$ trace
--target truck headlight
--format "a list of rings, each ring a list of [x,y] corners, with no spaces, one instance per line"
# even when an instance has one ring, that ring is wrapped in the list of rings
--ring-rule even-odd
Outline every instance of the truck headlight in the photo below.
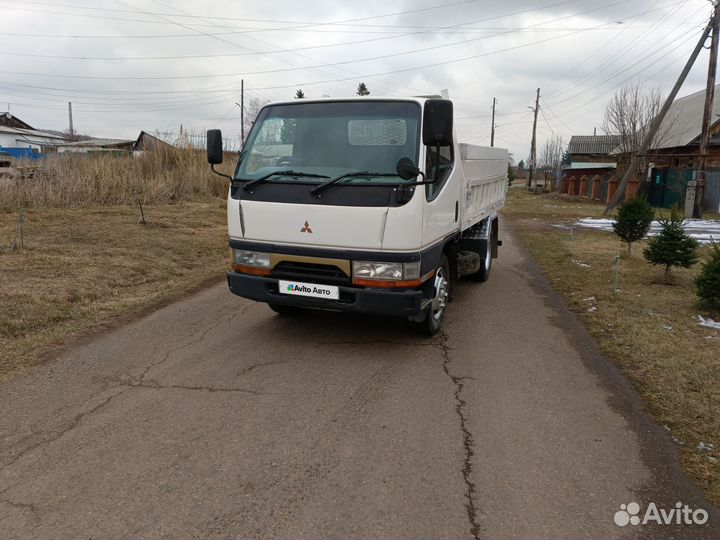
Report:
[[[233,263],[237,265],[250,267],[270,269],[270,254],[268,253],[259,252],[237,249],[233,249]]]
[[[420,266],[420,262],[411,262],[407,263],[391,262],[359,261],[353,261],[352,266],[352,272],[353,278],[361,279],[380,280],[410,280],[419,278]]]

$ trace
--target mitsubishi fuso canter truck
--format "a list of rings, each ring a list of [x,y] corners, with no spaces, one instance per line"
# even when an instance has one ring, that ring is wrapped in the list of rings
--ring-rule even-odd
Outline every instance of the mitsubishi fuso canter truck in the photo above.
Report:
[[[497,213],[506,200],[508,152],[504,149],[457,143],[453,128],[453,104],[449,99],[360,97],[343,99],[302,99],[268,104],[261,109],[241,151],[231,182],[227,203],[229,243],[232,254],[232,270],[227,275],[230,290],[237,295],[268,304],[276,313],[289,314],[308,308],[406,317],[417,323],[428,336],[436,333],[442,325],[455,281],[463,275],[481,282],[487,280],[499,243]],[[221,131],[208,130],[208,160],[212,167],[223,160]]]

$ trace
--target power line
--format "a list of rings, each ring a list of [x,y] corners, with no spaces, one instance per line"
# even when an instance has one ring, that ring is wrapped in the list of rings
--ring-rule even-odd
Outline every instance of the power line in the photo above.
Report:
[[[567,85],[564,86],[560,92],[554,95],[561,96],[566,94],[573,89],[578,87],[592,78],[611,62],[626,54],[627,50],[637,43],[650,36],[657,28],[661,22],[671,17],[689,1],[683,0],[670,12],[656,21],[651,27],[638,35],[628,44],[619,51],[606,59],[594,68],[591,72]],[[636,58],[653,47],[653,43],[633,58]],[[686,22],[696,15],[692,14],[680,24],[682,24]],[[678,29],[680,26],[679,24],[668,33],[671,33]]]
[[[331,44],[317,45],[270,51],[254,51],[239,53],[232,53],[193,55],[119,57],[76,55],[51,55],[10,51],[0,51],[0,54],[14,56],[48,58],[70,60],[125,61],[148,61],[208,58],[216,58],[284,53],[293,53],[297,51],[362,44],[391,39],[398,37],[410,37],[427,33],[427,29],[391,37],[374,38]],[[609,8],[619,4],[628,2],[630,0],[617,0],[615,2],[570,15],[564,16],[522,27],[526,30],[541,26],[551,22],[555,22]],[[516,32],[517,28],[510,28],[497,33],[486,36],[482,36],[447,44],[395,54],[396,55],[418,52],[500,36]],[[445,30],[453,30],[465,25],[488,20],[498,17],[492,17],[441,27]],[[219,34],[197,31],[200,36],[217,38],[226,43],[238,46],[238,44],[219,38]],[[576,32],[593,30],[602,28],[605,23],[589,27],[575,28]],[[537,11],[533,9],[504,15],[502,17]],[[580,1],[578,0],[569,0],[560,4]],[[221,25],[212,25],[216,27],[225,28]],[[124,5],[130,5],[120,2],[115,2]],[[176,23],[184,27],[181,23]]]
[[[288,85],[257,87],[261,89],[275,89],[299,86],[307,86],[329,82],[340,82],[353,79],[357,77],[371,77],[405,72],[432,67],[457,63],[519,49],[564,38],[580,33],[585,30],[579,30],[531,42],[465,57],[386,72],[366,74],[360,74],[353,77],[310,82],[296,83]],[[268,74],[299,70],[343,65],[360,62],[376,60],[440,48],[447,45],[440,45],[398,53],[394,53],[356,60],[324,64],[316,66],[307,66],[250,72],[222,74],[210,76],[175,76],[158,78],[152,77],[139,78],[140,80],[171,79],[198,78],[228,76],[237,77],[249,75]],[[580,13],[583,14],[626,2],[629,0],[620,0],[613,3]],[[67,76],[69,77],[86,78],[83,76]],[[112,0],[119,3],[123,3],[118,0]],[[68,91],[73,89],[61,89]]]

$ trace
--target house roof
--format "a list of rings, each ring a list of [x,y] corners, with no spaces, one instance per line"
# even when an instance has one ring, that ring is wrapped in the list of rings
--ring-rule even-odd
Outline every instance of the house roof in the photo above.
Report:
[[[698,141],[700,137],[702,125],[705,97],[705,89],[675,100],[672,104],[659,129],[660,137],[660,143],[653,149],[682,147]],[[715,124],[720,112],[720,85],[716,85],[715,90],[715,98],[713,102],[713,113],[711,123]]]
[[[16,128],[33,130],[34,128],[13,115],[9,112],[0,112],[0,126],[3,126]]]
[[[68,142],[64,146],[70,147],[89,147],[108,148],[122,146],[130,146],[136,141],[132,140],[110,139],[89,139],[87,140]]]
[[[600,135],[578,136],[576,135],[571,137],[568,147],[568,152],[571,154],[610,154],[615,147],[619,144],[619,137],[612,135]]]
[[[138,137],[133,146],[134,150],[149,150],[164,147],[172,147],[172,145],[165,141],[159,138],[152,135],[145,131],[141,131]]]
[[[570,164],[562,167],[565,170],[570,170],[593,169],[614,169],[617,167],[617,163],[609,163],[587,162],[574,162]]]
[[[0,133],[9,133],[18,135],[19,138],[28,139],[28,142],[33,142],[30,140],[41,139],[50,139],[57,144],[61,143],[65,140],[63,137],[53,134],[32,129],[26,129],[11,127],[3,125],[0,125]]]

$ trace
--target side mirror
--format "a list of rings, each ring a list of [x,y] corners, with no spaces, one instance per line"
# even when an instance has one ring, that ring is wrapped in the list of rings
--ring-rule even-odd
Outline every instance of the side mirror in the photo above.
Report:
[[[452,145],[453,125],[453,105],[450,100],[438,99],[431,99],[426,101],[424,106],[423,137],[423,144],[427,146],[448,146]]]
[[[223,151],[221,130],[217,129],[212,129],[207,131],[207,135],[206,139],[207,145],[207,157],[208,163],[212,165],[221,164],[223,161]]]
[[[406,157],[402,157],[398,162],[396,166],[396,171],[398,175],[404,180],[409,180],[422,174],[419,168],[414,164],[412,160]]]

